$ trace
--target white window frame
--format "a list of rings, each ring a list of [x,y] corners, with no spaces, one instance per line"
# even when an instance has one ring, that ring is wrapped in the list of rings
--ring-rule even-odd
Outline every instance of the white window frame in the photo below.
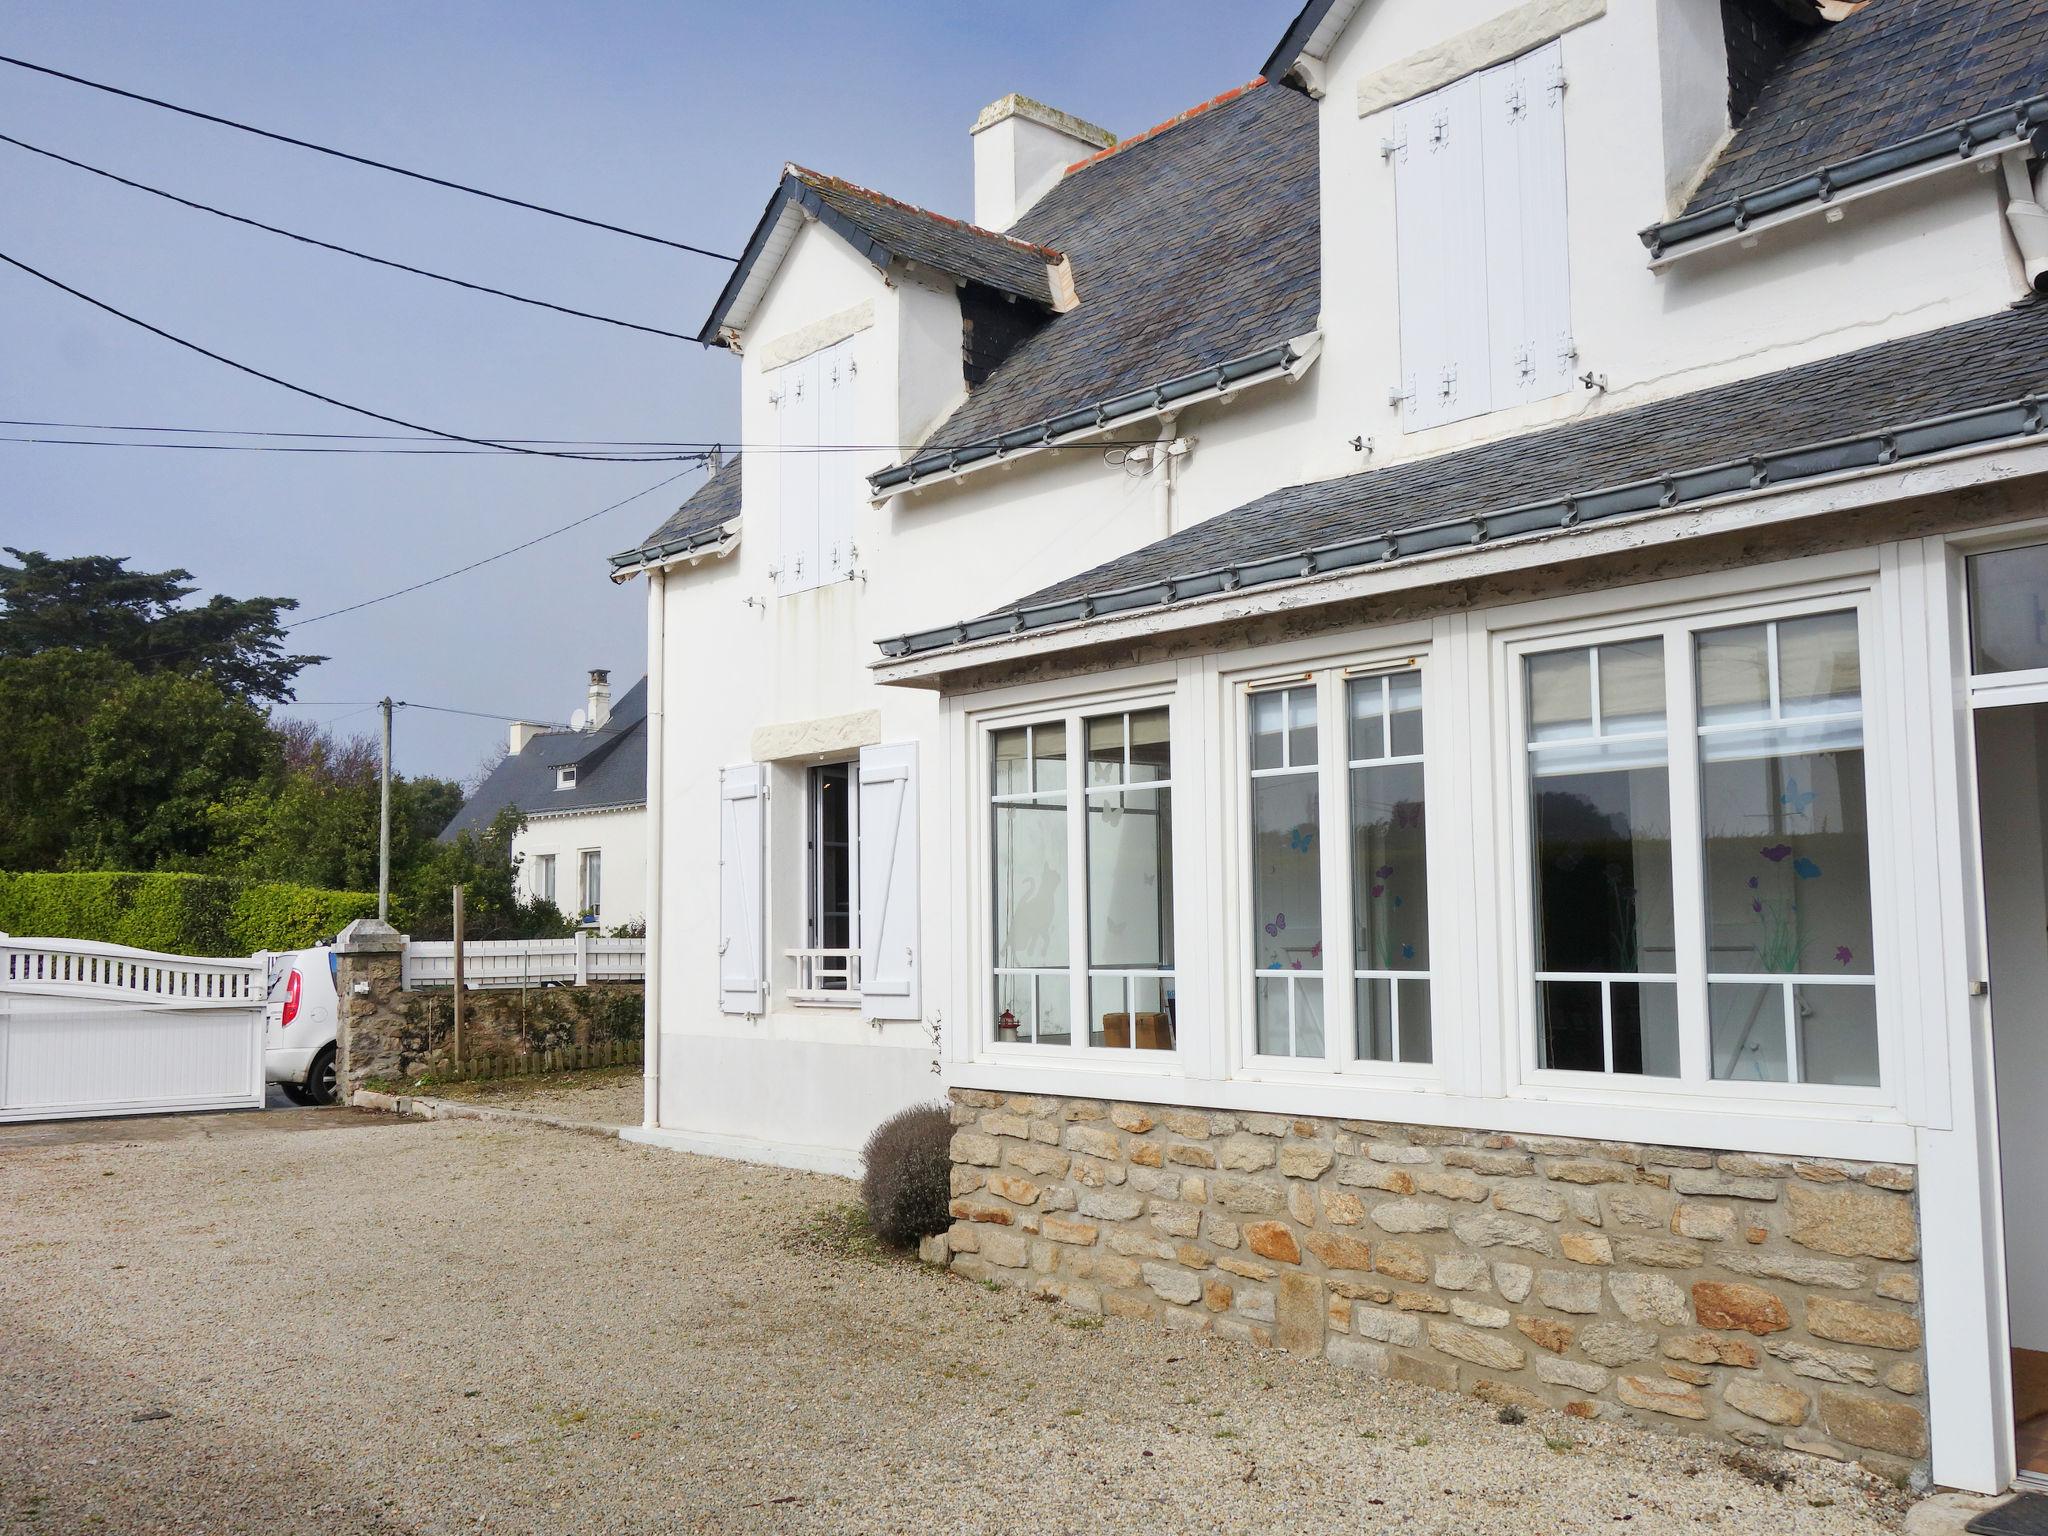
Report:
[[[1179,752],[1200,749],[1182,741],[1191,734],[1174,687],[1168,684],[979,713],[972,718],[973,793],[970,800],[976,831],[972,906],[978,935],[970,974],[977,1002],[971,1013],[978,1053],[991,1059],[1044,1064],[1088,1063],[1134,1073],[1179,1073],[1188,1048],[1188,1017],[1179,949],[1190,918],[1180,876],[1186,821],[1177,793],[1173,835],[1176,875],[1173,901],[1176,965],[1159,972],[1094,967],[1090,964],[1087,847],[1086,721],[1164,708],[1173,763],[1168,779],[1141,786],[1173,790],[1182,780]],[[994,808],[1003,803],[1025,803],[1050,790],[1000,796],[993,794],[994,736],[1001,731],[1053,724],[1065,727],[1067,744],[1065,787],[1068,961],[1064,968],[1004,968],[994,965]],[[1172,1048],[1140,1048],[1134,1043],[1126,1048],[1091,1043],[1091,982],[1096,974],[1163,976],[1175,989],[1175,1034]],[[995,982],[998,975],[1031,975],[1041,986],[1064,969],[1069,987],[1069,1042],[1065,1045],[1001,1041],[996,1030]],[[1130,787],[1103,786],[1104,794]]]
[[[556,899],[556,888],[557,857],[554,853],[535,854],[532,882],[532,893],[535,899],[553,903]]]
[[[1232,992],[1241,1024],[1230,1043],[1234,1076],[1255,1080],[1339,1079],[1418,1089],[1442,1088],[1445,1076],[1438,987],[1442,933],[1437,914],[1452,910],[1456,897],[1450,860],[1432,839],[1425,874],[1431,906],[1430,970],[1398,974],[1410,980],[1429,979],[1432,989],[1432,1060],[1427,1063],[1371,1060],[1356,1054],[1356,927],[1351,909],[1351,808],[1347,684],[1357,678],[1413,671],[1421,678],[1425,743],[1423,762],[1425,807],[1437,807],[1449,801],[1449,758],[1430,724],[1444,708],[1427,625],[1387,629],[1371,646],[1307,653],[1297,662],[1224,674],[1232,746],[1229,826],[1217,835],[1228,837],[1238,876],[1224,932],[1239,976]],[[1251,925],[1262,921],[1253,907],[1250,786],[1254,777],[1292,770],[1252,770],[1250,712],[1253,695],[1302,686],[1316,689],[1319,790],[1320,886],[1322,899],[1324,1054],[1320,1057],[1262,1055],[1257,1050],[1256,990],[1261,973],[1249,960]]]
[[[578,849],[578,916],[587,913],[601,915],[603,873],[601,848]],[[590,870],[593,859],[597,866],[597,899],[593,902],[590,888]]]
[[[1897,999],[1901,941],[1895,903],[1883,898],[1891,887],[1893,855],[1883,835],[1889,738],[1887,712],[1875,705],[1885,694],[1884,655],[1876,633],[1875,583],[1868,580],[1819,592],[1775,592],[1671,604],[1604,617],[1569,618],[1496,635],[1497,788],[1503,825],[1510,829],[1503,879],[1513,961],[1506,978],[1516,1030],[1510,1093],[1729,1103],[1784,1112],[1807,1108],[1890,1108],[1900,1101]],[[1871,814],[1869,855],[1879,1083],[1875,1088],[1712,1079],[1707,1001],[1704,853],[1700,832],[1700,771],[1693,638],[1696,632],[1844,611],[1857,614],[1866,795]],[[1680,1069],[1676,1079],[1543,1068],[1537,1063],[1531,815],[1528,795],[1525,660],[1533,654],[1652,638],[1664,641],[1667,776],[1671,802],[1673,904]]]
[[[806,1006],[859,1007],[862,997],[858,971],[862,945],[862,915],[860,907],[860,760],[856,758],[811,764],[803,769],[803,829],[805,856],[801,921],[803,944],[789,954],[798,964],[797,986],[791,994]],[[832,767],[844,768],[848,825],[847,892],[848,941],[843,954],[831,953],[820,942],[823,916],[822,801],[819,795],[820,770]],[[840,986],[825,986],[827,980],[839,980]]]
[[[578,772],[576,764],[557,767],[555,788],[558,792],[575,788],[578,781]]]

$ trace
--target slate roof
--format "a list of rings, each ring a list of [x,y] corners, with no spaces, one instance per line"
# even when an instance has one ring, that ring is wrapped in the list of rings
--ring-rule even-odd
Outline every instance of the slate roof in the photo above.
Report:
[[[1984,318],[1595,418],[1339,479],[1289,486],[1048,588],[966,626],[882,642],[885,654],[895,655],[1087,616],[1079,601],[1099,613],[1156,605],[1179,598],[1579,523],[1981,441],[2041,430],[2048,420],[2048,396],[2048,303],[2037,302]],[[1896,429],[1981,409],[1971,420],[1911,434]]]
[[[971,281],[1050,309],[1057,303],[1052,270],[1063,258],[1060,251],[917,207],[846,180],[817,172],[790,163],[697,337],[706,345],[722,345],[719,332],[763,261],[778,262],[789,241],[783,219],[795,209],[815,216],[879,269],[886,269],[892,259],[916,263],[957,279]]]
[[[659,559],[710,540],[722,526],[740,517],[742,506],[742,456],[736,455],[714,471],[683,504],[637,546],[610,557],[614,566],[637,565],[646,560]]]
[[[1954,154],[1958,125],[2048,94],[2048,7],[2040,0],[1870,0],[1859,12],[1816,29],[1784,58],[1686,207],[1682,220],[1846,162],[1932,135],[1926,158]],[[2010,117],[1973,135],[1978,143],[2010,132]],[[2048,122],[2047,104],[2029,122]],[[1670,241],[1673,221],[1660,227]]]
[[[503,759],[440,834],[439,841],[451,841],[463,831],[483,832],[498,813],[510,805],[527,813],[588,811],[646,804],[646,681],[644,677],[617,699],[606,725],[596,731],[548,731],[527,742],[521,753]],[[556,769],[573,764],[578,768],[576,786],[565,790],[556,789]]]
[[[1314,329],[1320,306],[1318,145],[1315,103],[1299,93],[1255,82],[1078,164],[1019,220],[1013,234],[1067,253],[1079,302],[1023,341],[981,388],[932,434],[931,444],[961,446],[1100,400],[1254,353]]]

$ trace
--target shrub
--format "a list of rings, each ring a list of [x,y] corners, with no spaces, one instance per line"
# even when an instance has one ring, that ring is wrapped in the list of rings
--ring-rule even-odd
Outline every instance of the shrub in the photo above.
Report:
[[[865,1144],[862,1195],[875,1236],[899,1249],[914,1246],[920,1239],[945,1231],[949,1224],[951,1166],[948,1148],[954,1131],[946,1108],[938,1103],[903,1109],[878,1126]]]
[[[229,956],[302,948],[333,938],[349,921],[376,913],[375,895],[192,874],[104,872],[70,873],[0,873],[0,931],[22,937],[91,940],[174,954]]]

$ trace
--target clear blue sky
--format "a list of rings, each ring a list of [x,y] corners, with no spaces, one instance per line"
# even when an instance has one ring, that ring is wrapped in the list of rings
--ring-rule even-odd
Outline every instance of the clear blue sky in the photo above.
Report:
[[[271,0],[30,0],[0,13],[0,52],[392,162],[720,250],[738,251],[788,158],[947,212],[971,213],[970,122],[984,103],[1017,89],[1127,134],[1252,77],[1295,10],[1293,0],[899,4],[483,3],[280,5]],[[246,230],[0,144],[0,250],[136,315],[266,371],[401,417],[476,436],[730,440],[736,432],[735,364],[726,354],[511,305]],[[299,597],[305,615],[375,595],[591,512],[673,472],[659,467],[510,459],[186,452],[0,444],[0,544],[189,568],[207,591]],[[586,309],[693,333],[728,270],[722,264],[445,192],[16,70],[0,67],[0,132],[271,224]],[[306,628],[295,641],[332,659],[302,676],[303,712],[350,732],[375,724],[349,702],[391,696],[459,708],[561,719],[579,700],[584,668],[609,665],[620,687],[644,670],[644,587],[609,584],[602,558],[657,525],[697,476],[545,545],[424,593]],[[386,429],[223,369],[0,267],[0,418],[349,433]],[[463,776],[503,733],[499,724],[415,712],[400,718],[399,769]]]

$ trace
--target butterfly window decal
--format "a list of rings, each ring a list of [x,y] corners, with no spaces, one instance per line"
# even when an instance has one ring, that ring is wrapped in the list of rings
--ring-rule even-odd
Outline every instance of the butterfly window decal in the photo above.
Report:
[[[1802,789],[1798,778],[1788,778],[1786,791],[1779,796],[1779,801],[1791,814],[1804,816],[1809,813],[1811,807],[1818,796],[1818,791]]]
[[[1270,937],[1276,938],[1286,929],[1286,918],[1284,912],[1276,914],[1274,918],[1266,922],[1264,926],[1266,934]]]
[[[1288,842],[1290,849],[1297,853],[1307,853],[1311,848],[1315,835],[1314,829],[1305,823],[1296,827],[1290,832]]]

